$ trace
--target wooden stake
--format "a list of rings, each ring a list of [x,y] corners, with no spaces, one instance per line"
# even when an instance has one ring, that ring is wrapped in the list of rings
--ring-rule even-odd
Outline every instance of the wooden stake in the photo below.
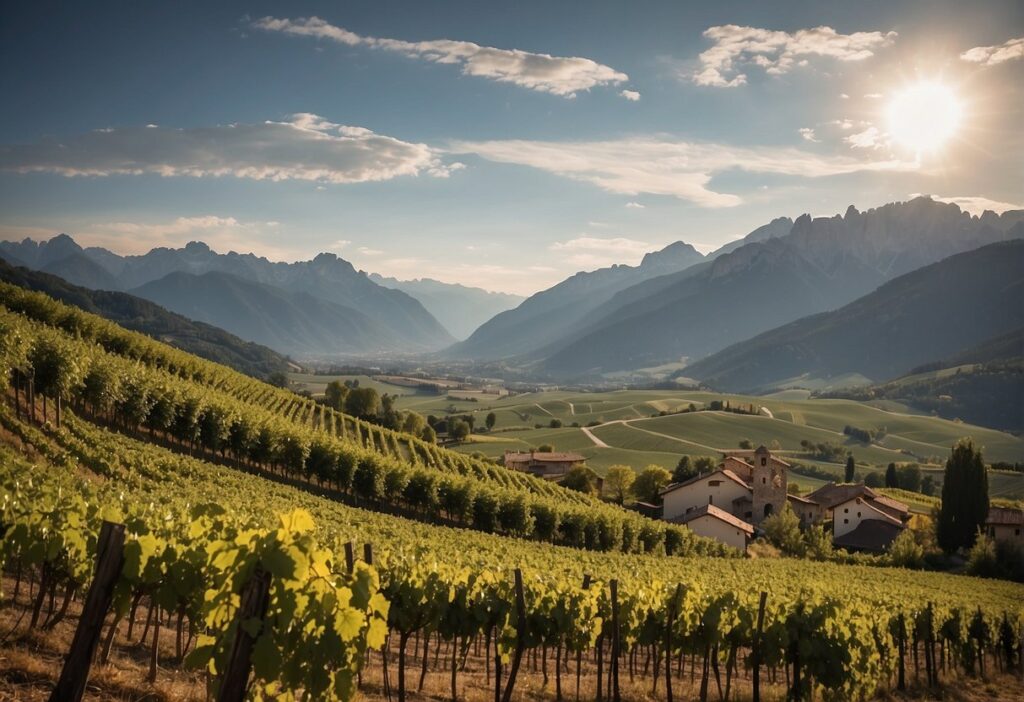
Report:
[[[82,698],[88,678],[90,668],[100,637],[104,620],[112,602],[115,587],[123,566],[125,526],[104,521],[102,525],[97,546],[97,562],[96,571],[85,601],[73,641],[57,684],[50,697],[50,702],[78,702]]]
[[[239,608],[236,617],[238,623],[227,666],[217,697],[218,702],[242,702],[245,698],[251,666],[252,649],[257,637],[250,634],[241,626],[242,622],[255,618],[262,621],[266,614],[269,602],[270,574],[258,564],[249,580],[242,589]]]

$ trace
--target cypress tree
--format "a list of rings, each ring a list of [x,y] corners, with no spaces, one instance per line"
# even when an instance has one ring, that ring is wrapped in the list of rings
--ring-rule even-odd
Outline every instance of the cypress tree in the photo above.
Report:
[[[896,464],[892,462],[888,464],[888,466],[885,475],[885,487],[890,488],[898,488],[898,478]]]
[[[854,481],[855,475],[855,460],[853,454],[849,453],[847,458],[845,470],[845,482],[850,483]]]
[[[981,451],[975,449],[970,439],[962,439],[953,447],[945,468],[941,503],[937,520],[937,540],[944,551],[951,552],[973,545],[979,529],[983,526],[988,514],[989,504],[987,474]]]

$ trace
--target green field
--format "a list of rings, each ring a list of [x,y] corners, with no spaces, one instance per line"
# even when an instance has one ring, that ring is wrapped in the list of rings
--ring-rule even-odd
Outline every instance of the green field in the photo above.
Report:
[[[840,443],[853,453],[861,472],[882,468],[890,462],[925,464],[925,473],[941,479],[941,464],[955,441],[968,435],[983,447],[986,458],[992,461],[1024,461],[1024,439],[999,431],[915,413],[896,402],[864,403],[847,400],[811,399],[806,391],[789,390],[762,397],[679,390],[631,390],[599,393],[546,392],[519,395],[478,403],[455,403],[460,413],[474,413],[480,427],[487,412],[494,411],[497,419],[494,434],[475,436],[456,450],[498,457],[507,449],[522,450],[548,443],[558,450],[578,451],[587,457],[589,465],[599,472],[619,463],[639,469],[654,463],[671,470],[681,455],[713,455],[737,447],[741,440],[780,446],[782,454],[842,476],[843,464],[817,461],[802,454],[801,441]],[[1024,498],[1024,474],[993,472],[990,477],[991,495],[1010,499]],[[711,411],[658,416],[659,412],[672,412],[691,405],[702,407],[714,400],[728,401],[731,406],[757,405],[768,411],[758,416]],[[452,402],[443,397],[408,396],[399,398],[397,405],[427,414],[442,415]],[[888,432],[878,444],[865,445],[842,434],[845,425]],[[793,479],[804,487],[815,487],[823,481],[800,476]],[[589,428],[594,438],[607,445],[599,446],[580,428],[595,421],[600,425]],[[546,428],[553,418],[564,423],[561,429]]]

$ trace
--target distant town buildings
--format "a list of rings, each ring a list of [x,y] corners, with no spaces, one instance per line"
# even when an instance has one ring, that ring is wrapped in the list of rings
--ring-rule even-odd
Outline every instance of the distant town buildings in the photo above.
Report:
[[[717,470],[666,487],[660,493],[663,503],[662,519],[685,525],[696,533],[713,538],[744,551],[757,526],[770,516],[779,513],[787,503],[805,526],[832,521],[833,540],[836,545],[850,550],[883,552],[905,527],[911,516],[907,505],[876,492],[862,484],[842,484],[830,483],[803,497],[787,493],[789,463],[774,455],[763,445],[752,451],[736,451],[725,454]]]
[[[1014,546],[1024,554],[1024,510],[1001,507],[990,507],[985,524],[985,532],[998,543],[1002,543]]]
[[[546,479],[555,480],[562,478],[574,467],[585,463],[585,457],[577,453],[565,452],[542,452],[538,451],[520,452],[506,450],[504,456],[504,465],[509,468]]]

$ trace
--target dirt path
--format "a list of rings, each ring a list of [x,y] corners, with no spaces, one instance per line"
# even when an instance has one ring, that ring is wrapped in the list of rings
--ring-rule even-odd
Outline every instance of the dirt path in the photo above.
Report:
[[[593,442],[595,446],[602,448],[610,448],[609,445],[594,435],[590,428],[586,427],[581,427],[581,430],[584,434],[587,437]],[[611,423],[616,423],[614,422],[610,422],[599,426],[605,426]]]

